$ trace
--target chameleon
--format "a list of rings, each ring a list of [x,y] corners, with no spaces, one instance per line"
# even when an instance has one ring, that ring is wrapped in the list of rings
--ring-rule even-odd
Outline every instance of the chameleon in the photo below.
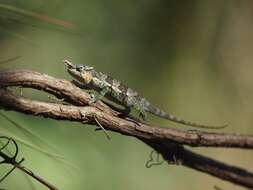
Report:
[[[205,125],[185,120],[165,112],[160,109],[149,102],[146,98],[142,97],[134,90],[126,86],[116,79],[112,78],[112,77],[101,72],[96,71],[93,66],[83,65],[77,65],[67,60],[63,60],[63,63],[67,66],[67,70],[70,75],[75,79],[78,84],[82,86],[82,88],[94,90],[99,93],[98,97],[92,94],[90,103],[94,103],[99,98],[104,97],[117,103],[125,107],[129,114],[131,108],[136,109],[139,113],[140,117],[144,120],[146,119],[147,112],[152,114],[158,117],[162,118],[181,124],[193,127],[214,129],[223,128],[228,125],[215,126]]]

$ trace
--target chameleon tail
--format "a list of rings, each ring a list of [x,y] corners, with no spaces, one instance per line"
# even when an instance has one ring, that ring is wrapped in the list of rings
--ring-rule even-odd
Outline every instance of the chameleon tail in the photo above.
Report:
[[[151,104],[147,105],[146,111],[159,117],[161,117],[174,122],[181,124],[198,128],[216,129],[226,128],[227,124],[219,126],[213,126],[200,124],[185,120],[175,116],[167,113],[163,111],[158,108],[153,106]]]

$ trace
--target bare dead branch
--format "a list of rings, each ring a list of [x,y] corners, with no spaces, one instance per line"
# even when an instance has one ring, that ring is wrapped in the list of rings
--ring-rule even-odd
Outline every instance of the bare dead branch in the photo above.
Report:
[[[220,147],[242,148],[251,149],[253,148],[253,136],[242,135],[238,134],[216,133],[197,131],[199,130],[189,131],[185,131],[177,129],[170,128],[166,128],[155,126],[150,126],[136,121],[131,123],[131,120],[122,119],[115,117],[117,123],[114,130],[133,136],[139,137],[140,136],[144,136],[147,138],[160,140],[165,141],[173,141],[178,143],[195,147],[197,146]],[[63,79],[57,79],[53,77],[47,75],[32,71],[24,70],[18,70],[14,71],[10,71],[0,72],[0,88],[15,86],[27,87],[45,91],[56,96],[61,99],[65,99],[65,101],[78,106],[84,106],[89,104],[90,99],[90,95],[85,92],[68,81]],[[108,106],[104,104],[100,101],[96,103],[89,106],[95,107],[100,110],[111,115],[118,116],[119,114],[117,111],[113,110]],[[64,108],[63,105],[56,104],[55,106]],[[131,127],[131,132],[124,133],[124,130],[129,131]],[[127,127],[118,126],[119,123]],[[110,126],[110,120],[106,123]],[[40,113],[37,109],[36,113]],[[63,113],[57,113],[60,115]]]
[[[0,72],[0,98],[0,104],[4,109],[11,110],[33,115],[37,115],[58,120],[67,120],[80,122],[84,122],[96,125],[96,120],[107,130],[114,131],[126,135],[135,137],[141,140],[153,148],[162,155],[168,163],[179,164],[201,171],[236,184],[252,188],[253,186],[253,174],[243,169],[228,165],[194,153],[184,148],[182,145],[187,145],[195,147],[225,147],[249,149],[253,148],[253,136],[235,134],[213,133],[198,131],[185,131],[177,129],[152,126],[139,122],[129,118],[120,118],[119,113],[100,101],[95,104],[89,105],[90,95],[75,86],[70,82],[62,79],[58,79],[32,71],[24,70],[17,70],[11,71]],[[63,99],[72,105],[66,105],[37,101],[17,96],[2,88],[15,86],[28,87],[44,91]]]
[[[171,162],[176,164],[185,166],[211,175],[230,182],[247,187],[252,188],[253,183],[252,178],[253,180],[253,173],[249,172],[244,169],[226,164],[210,158],[197,154],[186,149],[182,146],[179,146],[175,144],[166,144],[143,140],[147,144],[154,148],[157,151],[162,154],[165,160],[170,164]]]

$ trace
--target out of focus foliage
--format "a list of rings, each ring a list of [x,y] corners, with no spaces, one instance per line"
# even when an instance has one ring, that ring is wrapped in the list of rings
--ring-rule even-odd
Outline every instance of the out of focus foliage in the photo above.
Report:
[[[70,79],[61,61],[66,58],[78,63],[83,63],[94,66],[99,70],[112,75],[138,91],[156,105],[162,109],[186,119],[208,124],[215,124],[230,123],[229,127],[223,131],[253,134],[252,106],[253,88],[252,62],[253,58],[253,1],[223,0],[219,1],[203,0],[169,0],[112,1],[84,0],[69,1],[61,0],[14,0],[10,1],[2,0],[0,4],[0,62],[18,56],[19,58],[0,65],[1,69],[30,69],[58,77]],[[54,154],[60,154],[80,169],[75,169],[26,146],[22,146],[22,155],[26,160],[24,164],[43,177],[61,189],[151,189],[211,189],[215,185],[227,189],[235,188],[234,186],[203,174],[180,167],[164,165],[149,169],[145,168],[145,163],[151,150],[144,145],[134,139],[116,134],[112,134],[112,141],[108,141],[102,132],[94,132],[93,128],[71,122],[62,122],[39,118],[11,112],[4,112],[11,118],[32,131],[57,150]],[[197,149],[201,152],[232,164],[240,165],[252,170],[252,153],[232,150]],[[20,171],[16,171],[0,185],[0,187],[8,189],[34,189]],[[1,130],[31,143],[41,144],[28,136],[21,130],[14,128],[10,122],[0,118]],[[53,101],[39,91],[23,90],[23,96],[48,101]],[[147,121],[165,126],[181,127],[172,123],[150,116]],[[0,165],[0,171],[3,175],[8,168]],[[44,189],[39,184],[31,182],[38,189]]]

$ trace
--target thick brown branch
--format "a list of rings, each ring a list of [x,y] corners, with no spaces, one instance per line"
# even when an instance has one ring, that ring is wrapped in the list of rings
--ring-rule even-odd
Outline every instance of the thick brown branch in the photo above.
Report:
[[[141,127],[149,127],[145,125],[138,126],[134,123],[103,112],[93,107],[80,107],[68,105],[61,105],[30,100],[16,96],[11,93],[4,90],[0,90],[0,104],[5,106],[6,109],[16,110],[17,111],[34,115],[38,115],[56,119],[77,121],[81,122],[94,123],[94,116],[99,122],[103,124],[106,129],[119,132],[126,135],[135,136],[153,148],[158,152],[163,155],[164,159],[171,163],[183,165],[209,174],[247,187],[253,187],[253,174],[242,169],[227,165],[194,153],[167,139],[157,138],[149,134],[135,129]]]
[[[201,155],[197,154],[186,149],[181,146],[170,144],[158,143],[150,141],[143,140],[144,142],[152,147],[158,152],[163,155],[164,159],[168,161],[168,163],[173,162],[176,164],[185,166],[199,171],[204,172],[222,179],[247,187],[252,188],[253,184],[253,173],[247,171],[238,167],[232,166]]]
[[[59,98],[63,98],[72,105],[65,105],[31,100],[21,97],[19,97],[4,89],[0,90],[0,104],[3,108],[33,115],[37,115],[62,120],[69,120],[96,124],[96,120],[103,125],[105,129],[118,132],[122,134],[136,137],[150,146],[163,155],[163,156],[169,163],[180,164],[209,174],[234,183],[247,187],[253,187],[253,174],[239,168],[227,165],[222,163],[191,152],[185,149],[182,145],[198,146],[221,147],[248,148],[253,148],[253,137],[240,135],[230,134],[209,133],[198,131],[186,131],[169,128],[164,128],[156,126],[150,126],[128,118],[122,118],[118,117],[118,113],[99,101],[96,105],[88,105],[89,99],[89,95],[65,80],[58,79],[35,72],[22,70],[18,71],[0,72],[0,87],[18,86],[34,88],[48,92],[55,95]]]
[[[120,120],[120,123],[124,122],[124,126],[129,126],[135,129],[131,131],[130,135],[134,136],[143,135],[151,139],[157,139],[165,141],[173,141],[178,143],[187,145],[195,147],[197,146],[220,147],[245,148],[253,149],[253,136],[249,136],[236,134],[214,133],[204,132],[195,130],[193,131],[185,131],[177,129],[169,128],[164,128],[156,126],[150,126],[140,123],[136,126],[136,122],[131,122],[127,120]],[[18,70],[14,71],[10,71],[0,72],[0,88],[3,87],[17,86],[34,88],[40,90],[48,92],[62,99],[63,98],[68,102],[74,105],[80,105],[78,106],[88,105],[90,98],[89,94],[80,89],[67,80],[59,79],[43,74],[37,72],[25,70]],[[116,111],[111,109],[100,101],[94,105],[90,105],[106,113],[116,116],[119,114]],[[116,130],[121,126],[116,126],[115,130]],[[121,133],[124,130],[120,129]],[[63,113],[59,113],[60,116]],[[58,104],[55,106],[59,106]]]

